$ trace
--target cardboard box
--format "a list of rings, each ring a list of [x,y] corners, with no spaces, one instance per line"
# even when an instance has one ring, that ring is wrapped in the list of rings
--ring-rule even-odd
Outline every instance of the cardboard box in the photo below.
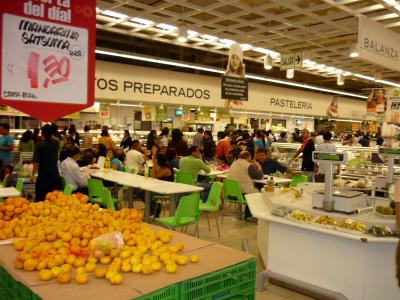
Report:
[[[54,280],[47,282],[39,281],[37,277],[37,272],[27,272],[15,269],[14,265],[15,259],[17,253],[11,245],[0,246],[0,264],[17,280],[24,284],[43,299],[50,299],[65,300],[81,298],[82,299],[94,299],[98,300],[107,299],[130,299],[153,292],[162,288],[198,277],[239,263],[246,260],[254,258],[250,254],[216,244],[215,243],[199,239],[173,230],[170,245],[180,242],[184,243],[185,247],[182,252],[183,255],[188,256],[192,254],[198,254],[200,258],[198,263],[189,263],[185,266],[179,266],[176,274],[167,274],[164,269],[154,274],[146,276],[141,274],[127,273],[122,273],[124,278],[122,284],[117,286],[112,286],[109,282],[104,279],[96,279],[90,274],[89,281],[86,285],[79,285],[74,282],[67,284],[59,284]],[[164,228],[149,224],[153,230],[167,230]]]

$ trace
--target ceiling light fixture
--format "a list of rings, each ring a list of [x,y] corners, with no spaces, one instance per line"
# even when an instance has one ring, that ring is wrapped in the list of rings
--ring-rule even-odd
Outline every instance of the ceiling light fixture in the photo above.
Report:
[[[269,70],[273,68],[272,61],[272,57],[270,55],[266,55],[264,59],[264,68],[268,70]]]
[[[286,78],[290,79],[294,78],[294,69],[287,69],[286,72]]]
[[[127,15],[116,12],[109,10],[105,10],[107,11],[104,11],[100,14],[104,15],[118,19],[124,19],[128,17]]]
[[[253,48],[253,46],[249,44],[240,44],[240,46],[242,50],[243,51],[247,51]]]
[[[135,23],[139,24],[143,26],[149,26],[153,24],[153,22],[149,20],[135,17],[129,20]]]
[[[175,27],[175,26],[163,23],[159,23],[161,24],[157,24],[156,27],[160,28],[166,31],[172,31],[177,29],[177,27]]]
[[[394,8],[399,11],[400,11],[400,5],[395,5]]]
[[[396,1],[394,0],[383,0],[384,2],[390,5],[395,5],[396,3]]]
[[[384,84],[396,87],[400,87],[400,84],[393,82],[385,80],[379,79],[381,80],[375,80],[375,82]]]
[[[337,74],[337,85],[344,85],[344,81],[345,79],[343,75],[344,74]]]
[[[127,54],[121,53],[98,49],[94,50],[98,54],[109,56],[119,57],[133,60],[144,61],[152,63],[166,65],[179,67],[189,69],[199,70],[212,73],[223,74],[225,73],[225,70],[215,68],[207,67],[191,64],[178,62],[155,58],[143,56]],[[329,89],[311,85],[278,79],[255,75],[247,74],[245,78],[253,79],[259,81],[266,82],[309,90],[339,95],[352,97],[366,100],[367,96],[346,92],[337,90]]]
[[[359,78],[372,81],[375,81],[374,77],[364,75],[360,74],[353,74],[353,76]]]
[[[265,54],[267,54],[271,55],[271,57],[275,58],[280,57],[280,54],[279,53],[272,50],[267,49],[259,47],[257,47],[252,49],[253,51]]]
[[[349,52],[349,57],[354,58],[360,57],[359,56],[359,50],[357,45],[355,44],[351,46]]]
[[[215,41],[218,40],[218,37],[206,34],[202,35],[200,37],[205,40],[211,41]]]
[[[178,28],[178,31],[177,40],[182,43],[186,42],[188,38],[187,25],[185,24],[180,24]]]
[[[236,43],[235,41],[228,39],[224,39],[220,40],[220,43],[224,44],[225,46],[230,47],[231,45]]]

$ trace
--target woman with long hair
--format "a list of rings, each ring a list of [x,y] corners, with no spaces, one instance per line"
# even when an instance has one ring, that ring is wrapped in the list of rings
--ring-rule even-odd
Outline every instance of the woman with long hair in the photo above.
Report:
[[[32,134],[33,135],[31,130],[26,130],[23,134],[19,142],[18,149],[19,152],[33,152],[34,150],[34,142],[32,138]]]
[[[187,142],[183,139],[183,133],[178,129],[173,129],[171,135],[172,139],[171,140],[168,144],[168,148],[174,148],[177,156],[182,156],[180,157],[186,156],[189,154],[189,150]]]

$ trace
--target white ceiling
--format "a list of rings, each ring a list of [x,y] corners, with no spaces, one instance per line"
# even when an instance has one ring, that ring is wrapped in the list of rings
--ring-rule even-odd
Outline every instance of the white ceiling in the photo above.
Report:
[[[274,64],[279,66],[279,53],[291,51],[304,51],[306,59],[318,64],[304,64],[303,71],[329,77],[343,72],[372,76],[377,72],[382,72],[382,79],[400,83],[400,71],[393,71],[367,62],[349,58],[349,48],[357,41],[357,15],[363,15],[395,31],[400,33],[400,1],[382,0],[259,0],[119,0],[98,0],[97,28],[112,32],[220,53],[227,54],[229,45],[233,41],[242,44],[245,58],[262,63],[266,52],[275,56]],[[181,24],[186,24],[189,31],[189,38],[186,43],[177,42],[177,27]]]

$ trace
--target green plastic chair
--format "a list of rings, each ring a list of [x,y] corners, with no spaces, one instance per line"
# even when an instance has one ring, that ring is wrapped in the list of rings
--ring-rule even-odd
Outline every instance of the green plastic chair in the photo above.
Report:
[[[210,211],[211,213],[215,213],[215,218],[217,227],[218,237],[221,238],[220,233],[218,221],[218,215],[216,214],[219,210],[220,209],[221,197],[222,183],[218,182],[214,182],[211,187],[211,189],[206,202],[204,203],[200,203],[199,206],[200,212],[206,212],[207,214],[207,219],[209,230],[211,230],[208,213],[209,215]]]
[[[104,207],[106,207],[104,192],[104,186],[102,181],[98,179],[90,178],[89,178],[87,183],[89,195],[89,202],[94,202]]]
[[[244,218],[244,210],[242,209],[246,204],[246,202],[241,191],[240,185],[239,181],[232,179],[225,179],[223,183],[224,195],[224,204],[222,213],[222,217],[221,224],[223,223],[223,219],[225,214],[226,203],[231,203],[235,204],[236,208],[236,212],[243,222]]]
[[[7,185],[7,183],[9,175],[6,175],[3,180],[1,184],[2,187],[6,187]]]
[[[64,194],[67,195],[71,195],[73,190],[73,186],[70,184],[66,184],[64,188]]]
[[[115,199],[112,198],[111,193],[108,189],[104,188],[104,200],[106,208],[110,209],[114,211],[116,210],[115,205]]]
[[[199,193],[195,193],[181,197],[176,211],[174,217],[169,217],[157,218],[156,220],[160,223],[170,228],[175,229],[182,226],[192,224],[196,224],[194,235],[199,236],[198,222],[200,213],[199,208],[200,197]]]
[[[290,185],[291,188],[293,188],[297,187],[298,184],[305,182],[307,182],[308,178],[306,175],[296,175],[292,177],[292,181]]]
[[[22,194],[24,182],[24,178],[18,178],[16,185],[16,189]]]
[[[178,183],[181,183],[190,185],[194,185],[193,179],[191,174],[180,171],[178,171],[175,173],[175,177],[174,181]]]

